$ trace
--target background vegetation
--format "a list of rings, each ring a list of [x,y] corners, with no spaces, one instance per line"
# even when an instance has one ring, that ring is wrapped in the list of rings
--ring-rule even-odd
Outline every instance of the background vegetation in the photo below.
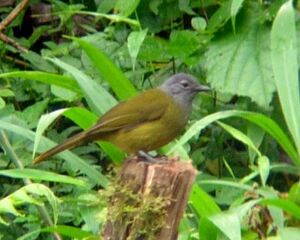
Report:
[[[119,101],[126,99],[142,90],[159,85],[161,81],[174,72],[189,72],[214,89],[212,95],[202,95],[195,101],[193,114],[186,132],[176,141],[161,150],[168,154],[180,154],[183,159],[191,158],[199,173],[190,196],[189,203],[179,229],[179,239],[294,239],[300,239],[300,187],[299,182],[300,150],[300,96],[298,71],[299,45],[299,7],[297,2],[278,0],[271,1],[223,0],[56,0],[44,1],[32,0],[13,21],[0,29],[0,38],[4,41],[3,34],[13,40],[0,43],[0,146],[0,239],[96,239],[106,217],[106,204],[100,190],[108,186],[110,167],[120,165],[124,156],[118,149],[106,143],[92,143],[61,154],[46,162],[37,166],[32,165],[33,156],[62,141],[81,128],[85,129],[92,125],[96,119]],[[13,1],[1,1],[0,6],[0,19],[4,20],[15,6]]]

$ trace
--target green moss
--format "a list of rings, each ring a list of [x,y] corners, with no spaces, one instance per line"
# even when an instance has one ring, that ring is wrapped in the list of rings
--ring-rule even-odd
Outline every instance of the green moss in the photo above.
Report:
[[[140,187],[131,182],[124,183],[121,179],[117,179],[112,181],[111,185],[105,190],[104,194],[107,198],[108,204],[108,211],[107,222],[113,223],[114,232],[117,232],[118,236],[126,236],[128,233],[127,240],[145,239],[154,240],[159,232],[166,224],[166,207],[170,205],[170,199],[162,196],[156,196],[152,193],[143,195],[140,190]]]

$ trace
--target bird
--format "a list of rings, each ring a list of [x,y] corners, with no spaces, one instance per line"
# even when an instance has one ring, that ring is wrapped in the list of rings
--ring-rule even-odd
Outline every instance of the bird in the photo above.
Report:
[[[192,110],[192,102],[197,93],[204,91],[210,91],[209,87],[199,84],[196,78],[190,74],[182,73],[178,73],[173,75],[163,82],[159,87],[147,90],[137,95],[126,101],[121,102],[108,111],[97,121],[95,125],[88,129],[72,136],[56,146],[36,157],[33,161],[34,164],[41,162],[54,155],[65,150],[73,148],[83,143],[97,140],[110,142],[129,154],[133,154],[146,153],[150,151],[155,150],[165,145],[177,137],[184,129],[187,123]]]

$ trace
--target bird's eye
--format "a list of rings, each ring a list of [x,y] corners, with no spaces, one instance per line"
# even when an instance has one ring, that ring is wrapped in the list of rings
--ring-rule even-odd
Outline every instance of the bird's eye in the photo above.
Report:
[[[183,80],[182,82],[181,80],[181,85],[185,88],[186,88],[190,85],[189,84],[187,81]]]

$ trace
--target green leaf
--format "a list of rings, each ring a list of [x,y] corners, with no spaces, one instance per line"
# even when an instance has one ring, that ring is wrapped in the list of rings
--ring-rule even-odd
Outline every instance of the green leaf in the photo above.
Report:
[[[99,236],[94,235],[91,233],[83,230],[79,228],[70,226],[62,225],[55,225],[57,226],[48,227],[30,232],[18,238],[17,240],[26,240],[31,238],[31,237],[36,235],[36,233],[43,232],[54,233],[58,233],[61,235],[72,238],[73,239],[94,240],[98,240],[99,238]]]
[[[61,99],[65,101],[71,102],[76,100],[77,96],[77,94],[70,90],[63,88],[59,86],[53,85],[51,85],[51,93]]]
[[[108,181],[106,177],[99,172],[93,167],[91,166],[82,159],[76,155],[69,151],[66,151],[59,154],[62,158],[68,162],[72,168],[78,170],[83,173],[86,174],[89,179],[94,183],[100,184],[101,186],[106,187],[108,183]],[[32,141],[33,142],[35,137],[35,133],[29,130],[14,124],[1,120],[0,121],[0,129],[3,129],[14,133]],[[56,144],[52,141],[47,138],[43,137],[42,136],[40,146],[38,150],[40,152],[46,151],[48,149],[55,146]]]
[[[43,100],[35,103],[29,106],[21,112],[18,112],[17,115],[19,117],[27,122],[29,128],[33,128],[36,127],[37,124],[40,116],[45,110],[48,107],[49,99],[48,100],[47,98]]]
[[[19,189],[11,194],[0,200],[0,212],[3,213],[10,213],[16,216],[20,216],[21,214],[17,211],[15,207],[22,204],[29,203],[29,204],[42,205],[42,203],[29,195],[29,193],[31,194],[35,194],[39,196],[43,196],[46,197],[51,207],[52,207],[54,223],[58,222],[57,221],[59,205],[59,200],[52,192],[49,188],[41,184],[29,184]]]
[[[81,94],[81,91],[78,85],[74,79],[68,76],[44,72],[34,71],[18,71],[14,72],[4,73],[0,74],[0,78],[20,78],[26,80],[33,80],[48,84],[59,86],[68,89],[77,93]]]
[[[54,182],[58,182],[71,184],[84,187],[86,184],[84,181],[67,176],[61,175],[51,172],[41,170],[33,169],[12,169],[8,170],[0,170],[0,175],[1,175],[14,178],[25,178],[38,180]]]
[[[121,15],[111,14],[105,14],[96,12],[82,11],[75,11],[77,12],[72,12],[75,13],[80,14],[93,16],[96,17],[100,17],[108,19],[114,22],[123,22],[129,24],[133,26],[141,28],[140,27],[140,25],[139,21]]]
[[[147,34],[147,29],[139,31],[134,31],[129,34],[127,41],[128,41],[127,45],[128,47],[129,55],[130,55],[133,67],[133,70],[135,70],[135,66],[137,57],[141,46]]]
[[[235,32],[235,24],[236,16],[244,1],[245,0],[232,0],[231,7],[231,16],[232,24],[234,32]]]
[[[261,144],[265,135],[265,132],[260,128],[256,125],[251,123],[249,123],[247,127],[247,136],[249,137],[256,147],[258,149]],[[253,165],[256,157],[256,153],[250,148],[248,148],[249,154],[249,160],[250,165]]]
[[[224,180],[201,180],[197,182],[200,186],[204,185],[221,186],[226,186],[236,188],[247,191],[249,191],[253,188],[252,187],[246,184],[240,183]]]
[[[42,115],[40,119],[39,120],[36,130],[34,144],[32,156],[33,160],[34,159],[36,152],[36,151],[38,147],[42,136],[44,132],[55,119],[68,109],[69,108],[65,108],[65,109],[56,110],[56,111],[46,114]]]
[[[219,38],[211,43],[206,54],[207,80],[214,89],[223,93],[228,93],[241,96],[248,96],[255,102],[264,107],[268,107],[272,99],[275,88],[273,78],[273,73],[270,58],[270,39],[269,29],[265,26],[259,23],[256,23],[249,26],[244,26],[243,29],[235,34],[229,33]]]
[[[212,232],[217,232],[214,225],[209,221],[206,218],[210,216],[217,213],[220,213],[221,211],[217,204],[214,201],[211,196],[201,189],[198,185],[194,184],[190,193],[189,198],[189,202],[197,214],[199,219],[202,219],[200,220],[198,228],[201,239],[209,239],[204,236],[211,236]]]
[[[296,240],[300,240],[300,229],[296,227],[283,227],[285,228],[280,228],[278,229],[279,235],[281,240],[289,239]]]
[[[106,54],[91,44],[85,41],[78,39],[73,39],[82,47],[98,70],[101,76],[109,83],[111,87],[118,97],[119,99],[123,100],[136,95],[136,91],[134,87],[131,82],[127,79],[120,69],[108,58]]]
[[[204,240],[213,240],[217,239],[217,236],[219,231],[217,227],[207,218],[209,217],[205,217],[200,219],[199,224],[198,231],[199,229],[199,239]]]
[[[258,161],[258,166],[261,180],[262,184],[262,186],[265,186],[270,172],[270,164],[269,159],[265,156],[259,156]]]
[[[194,17],[193,19],[192,17],[191,23],[192,27],[196,30],[202,32],[200,31],[204,31],[207,25],[206,20],[204,18],[200,17]]]
[[[294,202],[298,205],[300,205],[300,183],[298,182],[293,184],[289,191],[288,198],[290,200]]]
[[[218,228],[231,240],[241,240],[241,226],[238,214],[234,212],[224,212],[222,213],[216,214],[212,216],[208,217],[211,222]]]
[[[6,104],[2,97],[0,97],[0,109],[4,108]]]
[[[300,207],[293,202],[289,200],[281,199],[264,199],[259,202],[262,204],[264,204],[268,206],[275,206],[285,211],[293,216],[297,219],[300,220]]]
[[[120,13],[120,15],[127,17],[133,13],[137,7],[140,1],[141,0],[125,0],[127,1],[121,0],[117,0],[115,7]]]
[[[35,69],[47,72],[52,72],[52,73],[56,72],[56,70],[52,64],[51,64],[47,61],[39,54],[35,52],[31,51],[27,51],[29,52],[23,53],[21,55],[22,57],[27,60],[33,65]]]
[[[117,104],[117,101],[102,87],[95,81],[94,81],[88,76],[81,71],[74,67],[58,59],[48,59],[57,65],[58,66],[69,72],[76,80],[79,86],[80,86],[89,105],[92,110],[99,115],[103,114],[106,112],[115,105]]]
[[[168,155],[175,151],[177,147],[181,147],[192,138],[196,135],[198,135],[201,130],[210,124],[221,119],[232,117],[239,117],[247,120],[255,124],[260,127],[273,137],[278,143],[286,152],[290,156],[292,160],[296,165],[300,166],[300,159],[293,145],[293,144],[283,130],[270,118],[262,114],[253,112],[233,110],[229,110],[227,111],[223,111],[211,114],[194,123],[185,133],[173,147],[169,150]]]
[[[184,61],[193,53],[198,49],[200,48],[200,42],[199,37],[195,31],[185,30],[175,30],[177,31],[172,31],[170,37],[170,42],[168,48],[168,53],[171,55]]]
[[[273,24],[271,34],[271,53],[275,82],[285,120],[295,143],[299,156],[300,154],[300,101],[299,80],[298,76],[297,45],[295,15],[295,11],[293,7],[293,1],[289,1],[282,5],[282,6],[278,12]]]
[[[248,146],[256,152],[258,156],[261,156],[261,154],[259,150],[256,147],[249,137],[247,136],[242,132],[237,129],[230,126],[226,124],[219,122],[218,123],[219,125],[228,132],[235,138]]]
[[[211,196],[201,189],[198,185],[194,184],[190,193],[189,198],[189,202],[193,207],[197,213],[199,217],[205,217],[210,216],[217,213],[220,213],[221,211],[217,204],[214,201]],[[201,199],[201,201],[198,200]]]
[[[214,13],[209,19],[207,29],[209,33],[213,33],[216,31],[220,28],[224,26],[226,22],[230,19],[231,15],[231,1],[226,1],[224,2],[220,2],[221,5],[219,9],[216,11]]]
[[[0,89],[0,97],[9,97],[14,96],[14,92],[9,89],[5,88],[6,89]]]

